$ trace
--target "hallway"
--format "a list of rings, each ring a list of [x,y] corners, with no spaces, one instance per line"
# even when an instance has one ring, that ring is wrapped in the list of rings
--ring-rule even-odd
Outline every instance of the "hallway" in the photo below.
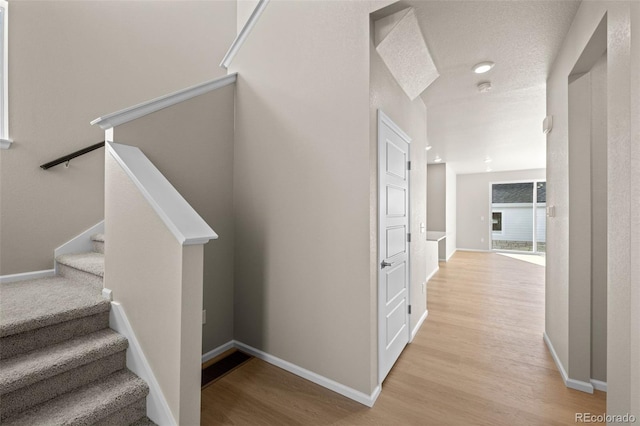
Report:
[[[372,424],[381,425],[538,425],[575,424],[575,412],[604,413],[606,395],[600,391],[591,395],[566,388],[543,342],[544,318],[544,267],[491,253],[457,252],[448,263],[441,263],[439,271],[428,285],[428,317],[414,341],[407,347],[383,384],[383,390],[374,407],[370,409],[257,359],[252,360],[204,390],[202,396],[202,424],[265,425],[282,425],[286,424],[319,425],[331,424],[350,425]]]

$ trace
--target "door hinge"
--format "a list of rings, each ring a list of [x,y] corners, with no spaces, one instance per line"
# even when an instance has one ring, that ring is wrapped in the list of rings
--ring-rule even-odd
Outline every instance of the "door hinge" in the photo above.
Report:
[[[408,305],[408,314],[411,314],[411,305]]]
[[[411,161],[407,161],[407,170],[409,170],[410,172],[411,168]]]
[[[407,233],[407,242],[411,242],[411,233]]]

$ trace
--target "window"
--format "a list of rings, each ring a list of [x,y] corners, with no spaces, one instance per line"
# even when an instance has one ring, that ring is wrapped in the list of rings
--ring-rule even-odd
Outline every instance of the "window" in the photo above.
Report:
[[[0,147],[6,149],[10,147],[11,143],[9,139],[8,122],[8,2],[5,0],[0,0]]]
[[[502,231],[502,212],[493,212],[492,215],[492,230],[498,232]]]

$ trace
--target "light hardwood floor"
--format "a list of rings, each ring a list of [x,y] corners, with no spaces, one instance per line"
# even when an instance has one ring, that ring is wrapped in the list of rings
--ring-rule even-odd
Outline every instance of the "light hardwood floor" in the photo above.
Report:
[[[447,263],[441,263],[441,269],[428,284],[428,302],[429,316],[412,343],[407,347],[383,384],[383,390],[374,407],[368,408],[257,359],[252,360],[204,390],[202,396],[202,425],[528,425],[574,424],[576,412],[604,413],[606,394],[599,392],[591,395],[566,388],[543,341],[544,319],[544,267],[495,254],[459,252]]]

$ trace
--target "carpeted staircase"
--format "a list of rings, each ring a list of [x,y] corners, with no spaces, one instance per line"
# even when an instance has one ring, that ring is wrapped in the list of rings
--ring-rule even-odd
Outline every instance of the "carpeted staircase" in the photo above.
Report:
[[[4,425],[154,425],[146,416],[146,397],[149,391],[147,384],[125,368],[125,352],[128,346],[127,339],[109,328],[110,302],[101,295],[104,266],[104,237],[96,234],[92,239],[94,251],[89,253],[58,256],[59,275],[55,277],[2,284],[0,288],[0,423]]]

